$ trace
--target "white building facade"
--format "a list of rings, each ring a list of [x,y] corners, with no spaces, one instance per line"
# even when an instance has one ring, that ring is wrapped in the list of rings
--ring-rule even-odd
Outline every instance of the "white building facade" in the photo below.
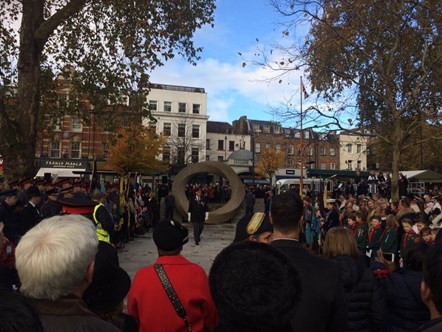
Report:
[[[338,136],[340,148],[339,155],[339,164],[341,170],[359,170],[363,171],[367,170],[367,146],[368,138],[364,136],[345,134],[339,134]]]
[[[151,90],[147,97],[147,101],[152,116],[155,118],[156,122],[151,121],[147,118],[143,120],[143,125],[156,128],[156,134],[163,134],[166,138],[167,142],[164,147],[160,159],[171,164],[185,164],[201,162],[206,160],[206,142],[207,122],[208,118],[207,111],[207,94],[203,88],[181,86],[161,84],[151,84]]]

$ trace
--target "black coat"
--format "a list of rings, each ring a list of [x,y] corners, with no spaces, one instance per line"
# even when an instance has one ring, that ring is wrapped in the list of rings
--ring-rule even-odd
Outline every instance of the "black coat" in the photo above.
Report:
[[[32,204],[28,202],[20,213],[20,220],[22,227],[23,234],[24,234],[29,230],[32,228],[42,220],[41,215],[37,207],[32,206]]]
[[[388,311],[388,316],[385,331],[390,332],[416,331],[421,325],[430,320],[430,312],[421,299],[420,290],[422,278],[422,273],[405,269],[401,269],[392,273],[385,279],[381,280],[383,291],[387,301]]]
[[[5,236],[15,244],[17,244],[19,240],[21,235],[23,235],[23,231],[19,220],[18,215],[14,210],[14,207],[10,207],[6,202],[0,202],[0,222],[4,222],[4,227],[3,231]]]
[[[348,331],[379,331],[385,318],[386,311],[387,307],[379,286],[371,270],[365,267],[364,262],[347,256],[339,256],[332,259],[339,265],[342,286],[343,285],[348,306]]]
[[[53,216],[58,215],[61,213],[62,207],[61,203],[57,201],[53,201],[49,199],[40,207],[41,216],[43,219],[52,217]]]
[[[302,292],[300,305],[296,313],[291,322],[294,331],[335,332],[347,331],[347,310],[344,296],[344,292],[339,280],[339,276],[338,265],[333,262],[308,253],[302,245],[296,241],[275,239],[272,243],[273,246],[281,251],[288,256],[300,274],[302,286]]]

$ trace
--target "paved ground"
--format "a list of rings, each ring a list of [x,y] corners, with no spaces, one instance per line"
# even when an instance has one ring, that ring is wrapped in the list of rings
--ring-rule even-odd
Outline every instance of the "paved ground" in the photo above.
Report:
[[[191,261],[200,265],[209,273],[210,268],[215,257],[222,249],[232,243],[234,237],[236,224],[239,219],[244,215],[243,207],[238,213],[237,217],[229,223],[218,225],[205,225],[201,241],[199,246],[195,246],[193,236],[192,224],[188,223],[182,224],[189,229],[189,241],[184,247],[182,255]],[[119,254],[120,266],[127,271],[133,280],[133,278],[137,270],[147,265],[153,264],[158,255],[156,248],[152,238],[152,232],[147,234],[128,243],[123,251]],[[255,211],[264,211],[263,199],[257,199]]]

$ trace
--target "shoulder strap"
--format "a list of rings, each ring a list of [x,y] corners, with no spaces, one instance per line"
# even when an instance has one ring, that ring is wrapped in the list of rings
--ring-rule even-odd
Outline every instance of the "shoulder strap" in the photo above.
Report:
[[[188,331],[192,331],[191,325],[187,318],[187,314],[173,287],[170,282],[164,269],[162,265],[158,264],[154,264],[154,268],[173,306],[179,317],[183,319],[186,325]]]

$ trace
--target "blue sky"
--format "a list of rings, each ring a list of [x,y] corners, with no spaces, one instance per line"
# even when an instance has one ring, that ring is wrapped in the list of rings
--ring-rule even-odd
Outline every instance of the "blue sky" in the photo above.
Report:
[[[299,94],[299,79],[301,72],[294,73],[281,84],[274,82],[269,83],[266,79],[273,77],[274,73],[267,69],[248,63],[246,67],[241,66],[244,60],[254,59],[258,44],[264,45],[268,48],[275,42],[282,42],[282,32],[277,22],[280,18],[266,0],[218,0],[214,28],[206,27],[196,33],[195,44],[204,48],[201,58],[196,67],[188,64],[180,59],[174,59],[153,72],[151,76],[151,81],[157,83],[172,84],[199,87],[205,88],[208,95],[208,113],[211,121],[225,121],[230,123],[244,114],[250,119],[273,120],[279,120],[272,112],[272,108],[278,107],[288,98],[294,94]],[[308,82],[304,82],[308,90]]]

